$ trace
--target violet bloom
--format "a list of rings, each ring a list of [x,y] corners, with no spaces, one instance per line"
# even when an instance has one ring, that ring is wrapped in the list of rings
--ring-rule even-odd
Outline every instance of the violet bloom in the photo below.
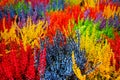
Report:
[[[84,15],[85,21],[87,17],[89,17],[90,10],[88,9],[84,12]]]
[[[21,29],[22,27],[22,25],[20,17],[18,17],[18,25]]]
[[[103,12],[100,12],[95,15],[97,16],[96,19],[94,21],[95,23],[102,19],[103,18],[102,13]]]
[[[112,26],[114,22],[113,18],[109,18],[108,23],[109,26]]]
[[[25,26],[26,22],[26,20],[24,12],[22,10],[21,16],[22,14],[21,20],[22,26]]]
[[[116,28],[120,27],[119,20],[119,18],[116,14],[114,17],[114,21],[113,26]]]
[[[102,29],[106,27],[106,19],[103,19],[100,25],[100,29]]]
[[[37,14],[38,16],[36,9],[36,7],[33,13],[32,20],[34,23],[37,23]]]
[[[119,28],[120,26],[120,22],[117,20],[116,20],[113,25],[115,28]]]

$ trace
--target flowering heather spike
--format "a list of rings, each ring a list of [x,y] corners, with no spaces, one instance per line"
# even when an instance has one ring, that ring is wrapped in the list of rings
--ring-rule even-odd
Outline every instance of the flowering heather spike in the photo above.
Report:
[[[77,65],[75,61],[75,57],[73,51],[72,54],[72,64],[73,64],[72,68],[74,72],[78,79],[83,80],[87,79],[86,78],[86,75],[82,75],[82,73],[78,66]]]
[[[85,19],[89,16],[90,10],[89,9],[84,12],[84,17]]]
[[[38,69],[40,76],[40,78],[44,78],[44,74],[46,67],[46,49],[44,48],[41,52],[39,58],[39,64]]]
[[[58,9],[64,9],[64,0],[58,0]]]
[[[22,26],[25,26],[26,20],[24,12],[22,10],[21,15],[21,20]]]
[[[8,14],[8,17],[4,17],[1,21],[0,26],[1,24],[0,33],[2,31],[3,33],[5,29],[9,31],[11,29],[12,21],[10,17],[10,14]]]
[[[3,74],[3,76],[7,78],[5,79],[13,79],[13,70],[12,72],[13,68],[10,63],[10,59],[8,55],[4,55],[2,58],[2,64],[0,66],[5,66],[3,67],[2,68],[4,76]]]
[[[111,62],[111,63],[114,62],[115,59],[115,68],[117,72],[120,68],[120,63],[119,65],[120,61],[120,53],[119,55],[120,51],[119,49],[120,39],[120,35],[119,37],[118,33],[114,33],[115,37],[114,39],[107,38],[110,44],[110,48],[111,46],[113,53],[114,51],[114,56],[112,57],[114,57]],[[113,65],[114,65],[114,64],[113,63]]]
[[[15,11],[13,7],[11,5],[10,7],[10,17],[13,18],[14,18],[15,15]]]
[[[98,12],[96,15],[95,23],[98,22],[98,21],[103,19],[102,12]]]
[[[21,74],[25,74],[25,71],[28,64],[28,59],[29,53],[24,50],[24,47],[22,41],[20,41],[20,47],[19,51],[21,56],[20,56],[19,60],[20,58],[20,63],[19,61],[20,65],[20,71],[23,73]]]
[[[17,54],[17,50],[15,50],[15,49],[11,47],[13,49],[11,49],[9,54],[11,62],[12,67],[13,65],[14,71],[12,72],[15,78],[18,79],[21,77],[20,73],[20,69],[18,61],[19,60]]]
[[[34,60],[36,71],[36,72],[40,77],[40,79],[44,78],[44,74],[46,66],[46,48],[44,48],[44,41],[43,40],[39,41],[41,42],[40,45],[40,50],[37,51],[37,48],[34,49],[34,58],[35,62]]]
[[[112,26],[114,21],[112,18],[109,18],[108,23],[109,26]]]
[[[100,28],[101,29],[105,28],[106,24],[106,19],[103,19],[101,23]]]
[[[34,56],[31,54],[33,54],[33,50],[32,50],[31,46],[27,46],[27,51],[28,55],[27,58],[28,56],[28,61],[27,68],[25,72],[26,80],[27,78],[30,79],[34,79],[36,78],[34,77],[38,75],[35,75],[35,69],[34,64]]]
[[[36,9],[35,9],[33,13],[32,19],[35,24],[37,21],[37,14],[38,16]]]

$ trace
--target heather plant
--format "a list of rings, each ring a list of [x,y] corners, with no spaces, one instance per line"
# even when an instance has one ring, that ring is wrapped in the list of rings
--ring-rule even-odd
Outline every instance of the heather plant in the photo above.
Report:
[[[0,34],[1,32],[1,38],[5,40],[7,44],[8,41],[8,44],[10,40],[17,40],[18,44],[20,39],[21,41],[22,39],[24,47],[28,44],[30,44],[33,48],[36,44],[39,48],[38,40],[39,42],[39,38],[44,38],[46,31],[45,30],[47,27],[47,22],[45,21],[40,21],[36,24],[32,23],[31,18],[28,18],[26,24],[23,28],[19,28],[19,27],[15,21],[13,22],[12,26],[8,32],[8,29],[5,29],[3,33],[1,30]],[[3,23],[3,24],[5,28],[5,23]]]
[[[93,69],[96,69],[89,74],[85,76],[87,77],[85,78],[91,79],[95,78],[100,79],[115,79],[110,75],[112,75],[114,70],[115,70],[114,63],[112,67],[111,65],[111,57],[115,56],[114,55],[114,54],[108,42],[104,37],[105,36],[100,35],[99,39],[98,40],[97,35],[98,29],[97,31],[96,26],[95,24],[91,25],[89,25],[91,26],[87,25],[88,26],[90,27],[86,27],[86,33],[81,34],[80,47],[81,49],[85,49],[86,53],[86,55],[88,63],[89,63],[87,69],[89,70],[90,66],[93,66],[92,70]],[[80,25],[79,27],[81,27]],[[92,64],[90,65],[89,64]]]
[[[91,20],[88,18],[86,20],[84,20],[83,19],[78,21],[78,24],[75,24],[73,30],[79,30],[81,32],[81,35],[84,35],[85,37],[86,33],[87,33],[87,30],[89,34],[88,34],[90,36],[92,34],[93,30],[95,30],[95,34],[94,35],[95,35],[95,40],[99,40],[101,38],[101,36],[105,35],[106,36],[110,37],[110,38],[114,38],[113,32],[114,32],[114,28],[113,25],[110,26],[108,22],[108,20],[106,20],[106,25],[102,29],[101,26],[103,26],[103,25],[101,25],[102,23],[101,21],[97,22],[94,23],[93,20]],[[88,30],[89,30],[89,31]]]
[[[12,24],[12,20],[10,16],[10,14],[8,14],[8,17],[4,17],[4,18],[0,20],[0,24],[1,28],[0,26],[0,32],[3,32],[6,28],[9,32],[10,27],[11,29]]]
[[[20,44],[19,44],[14,41],[11,41],[11,43],[7,44],[3,41],[0,43],[0,49],[2,53],[1,52],[0,60],[1,58],[0,65],[0,78],[4,80],[11,79],[21,79],[19,80],[26,79],[34,79],[35,77],[35,73],[34,62],[34,58],[32,52],[32,48],[29,46],[27,46],[27,48],[26,52],[21,42]]]
[[[111,58],[111,65],[113,65],[115,64],[115,70],[118,71],[120,68],[119,62],[120,60],[120,56],[119,52],[120,54],[119,49],[119,45],[120,35],[116,32],[114,33],[115,37],[114,39],[110,38],[107,37],[108,42],[110,43],[110,46],[113,52],[114,52],[114,56],[112,57]],[[114,64],[113,64],[113,63],[114,63]]]
[[[86,75],[84,74],[82,74],[81,70],[80,70],[75,61],[75,57],[73,51],[72,53],[72,64],[73,64],[72,68],[75,74],[79,80],[85,80],[86,79]]]
[[[22,41],[21,40],[18,44],[16,40],[13,40],[15,41],[10,40],[10,43],[6,43],[6,41],[2,39],[0,44],[0,53],[1,51],[0,56],[0,79],[6,80],[9,79],[17,79],[21,80],[26,79],[24,80],[29,79],[33,79],[37,80],[43,77],[46,66],[46,48],[43,47],[39,45],[42,48],[35,47],[37,48],[33,48],[29,45],[30,44],[26,45],[26,49],[25,49]],[[43,44],[41,43],[40,43],[41,45]]]
[[[78,39],[78,42],[74,42],[76,41],[71,37],[73,36],[66,38],[64,34],[63,34],[59,31],[57,31],[55,36],[53,38],[53,43],[50,43],[47,39],[46,42],[47,46],[46,44],[47,58],[47,65],[45,73],[45,79],[56,79],[54,80],[61,79],[59,80],[66,79],[70,79],[71,75],[72,77],[73,75],[76,80],[74,73],[72,69],[72,61],[71,54],[73,50],[75,53],[76,62],[81,70],[84,70],[86,61],[85,54],[85,52],[84,51],[80,51],[79,45],[78,44],[80,39]]]

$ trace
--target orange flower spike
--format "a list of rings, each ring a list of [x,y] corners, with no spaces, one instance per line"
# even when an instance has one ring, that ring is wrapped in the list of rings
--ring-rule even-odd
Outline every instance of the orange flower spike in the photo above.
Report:
[[[3,28],[5,31],[5,24],[6,18],[4,16],[3,21]]]
[[[15,0],[1,0],[0,2],[0,6],[2,6],[2,7],[6,5],[13,4],[14,4]]]

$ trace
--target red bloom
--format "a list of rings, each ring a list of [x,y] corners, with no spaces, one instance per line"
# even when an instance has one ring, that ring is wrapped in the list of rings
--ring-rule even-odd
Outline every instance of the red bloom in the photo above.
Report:
[[[25,0],[26,2],[30,2],[32,6],[32,7],[36,7],[34,6],[41,4],[39,3],[44,4],[44,6],[48,5],[49,1],[50,0]]]
[[[46,66],[46,49],[45,47],[41,53],[40,52],[39,64],[38,69],[40,76],[40,77],[44,75],[45,70]]]
[[[25,70],[27,66],[28,62],[28,52],[24,50],[24,46],[23,46],[22,42],[20,42],[20,46],[19,51],[20,54],[19,55],[20,61],[19,59],[20,67],[21,74],[25,74]]]
[[[9,30],[11,28],[12,24],[12,19],[10,18],[10,14],[8,14],[8,20],[5,16],[1,21],[0,19],[0,31],[4,31],[4,29],[8,29]]]
[[[25,74],[28,79],[35,79],[35,73],[34,60],[33,51],[30,46],[27,46],[28,59],[27,69],[26,74]]]
[[[27,55],[26,56],[28,60],[27,61],[28,64],[26,65],[27,69],[26,74],[25,74],[28,78],[29,79],[35,79],[35,72],[34,61],[34,57],[32,48],[29,46],[27,46],[27,50],[26,53]]]
[[[115,39],[108,39],[109,42],[112,49],[114,53],[114,58],[111,58],[111,64],[113,64],[113,59],[115,59],[115,63],[116,71],[120,68],[120,37],[117,32],[116,34],[115,32]]]

